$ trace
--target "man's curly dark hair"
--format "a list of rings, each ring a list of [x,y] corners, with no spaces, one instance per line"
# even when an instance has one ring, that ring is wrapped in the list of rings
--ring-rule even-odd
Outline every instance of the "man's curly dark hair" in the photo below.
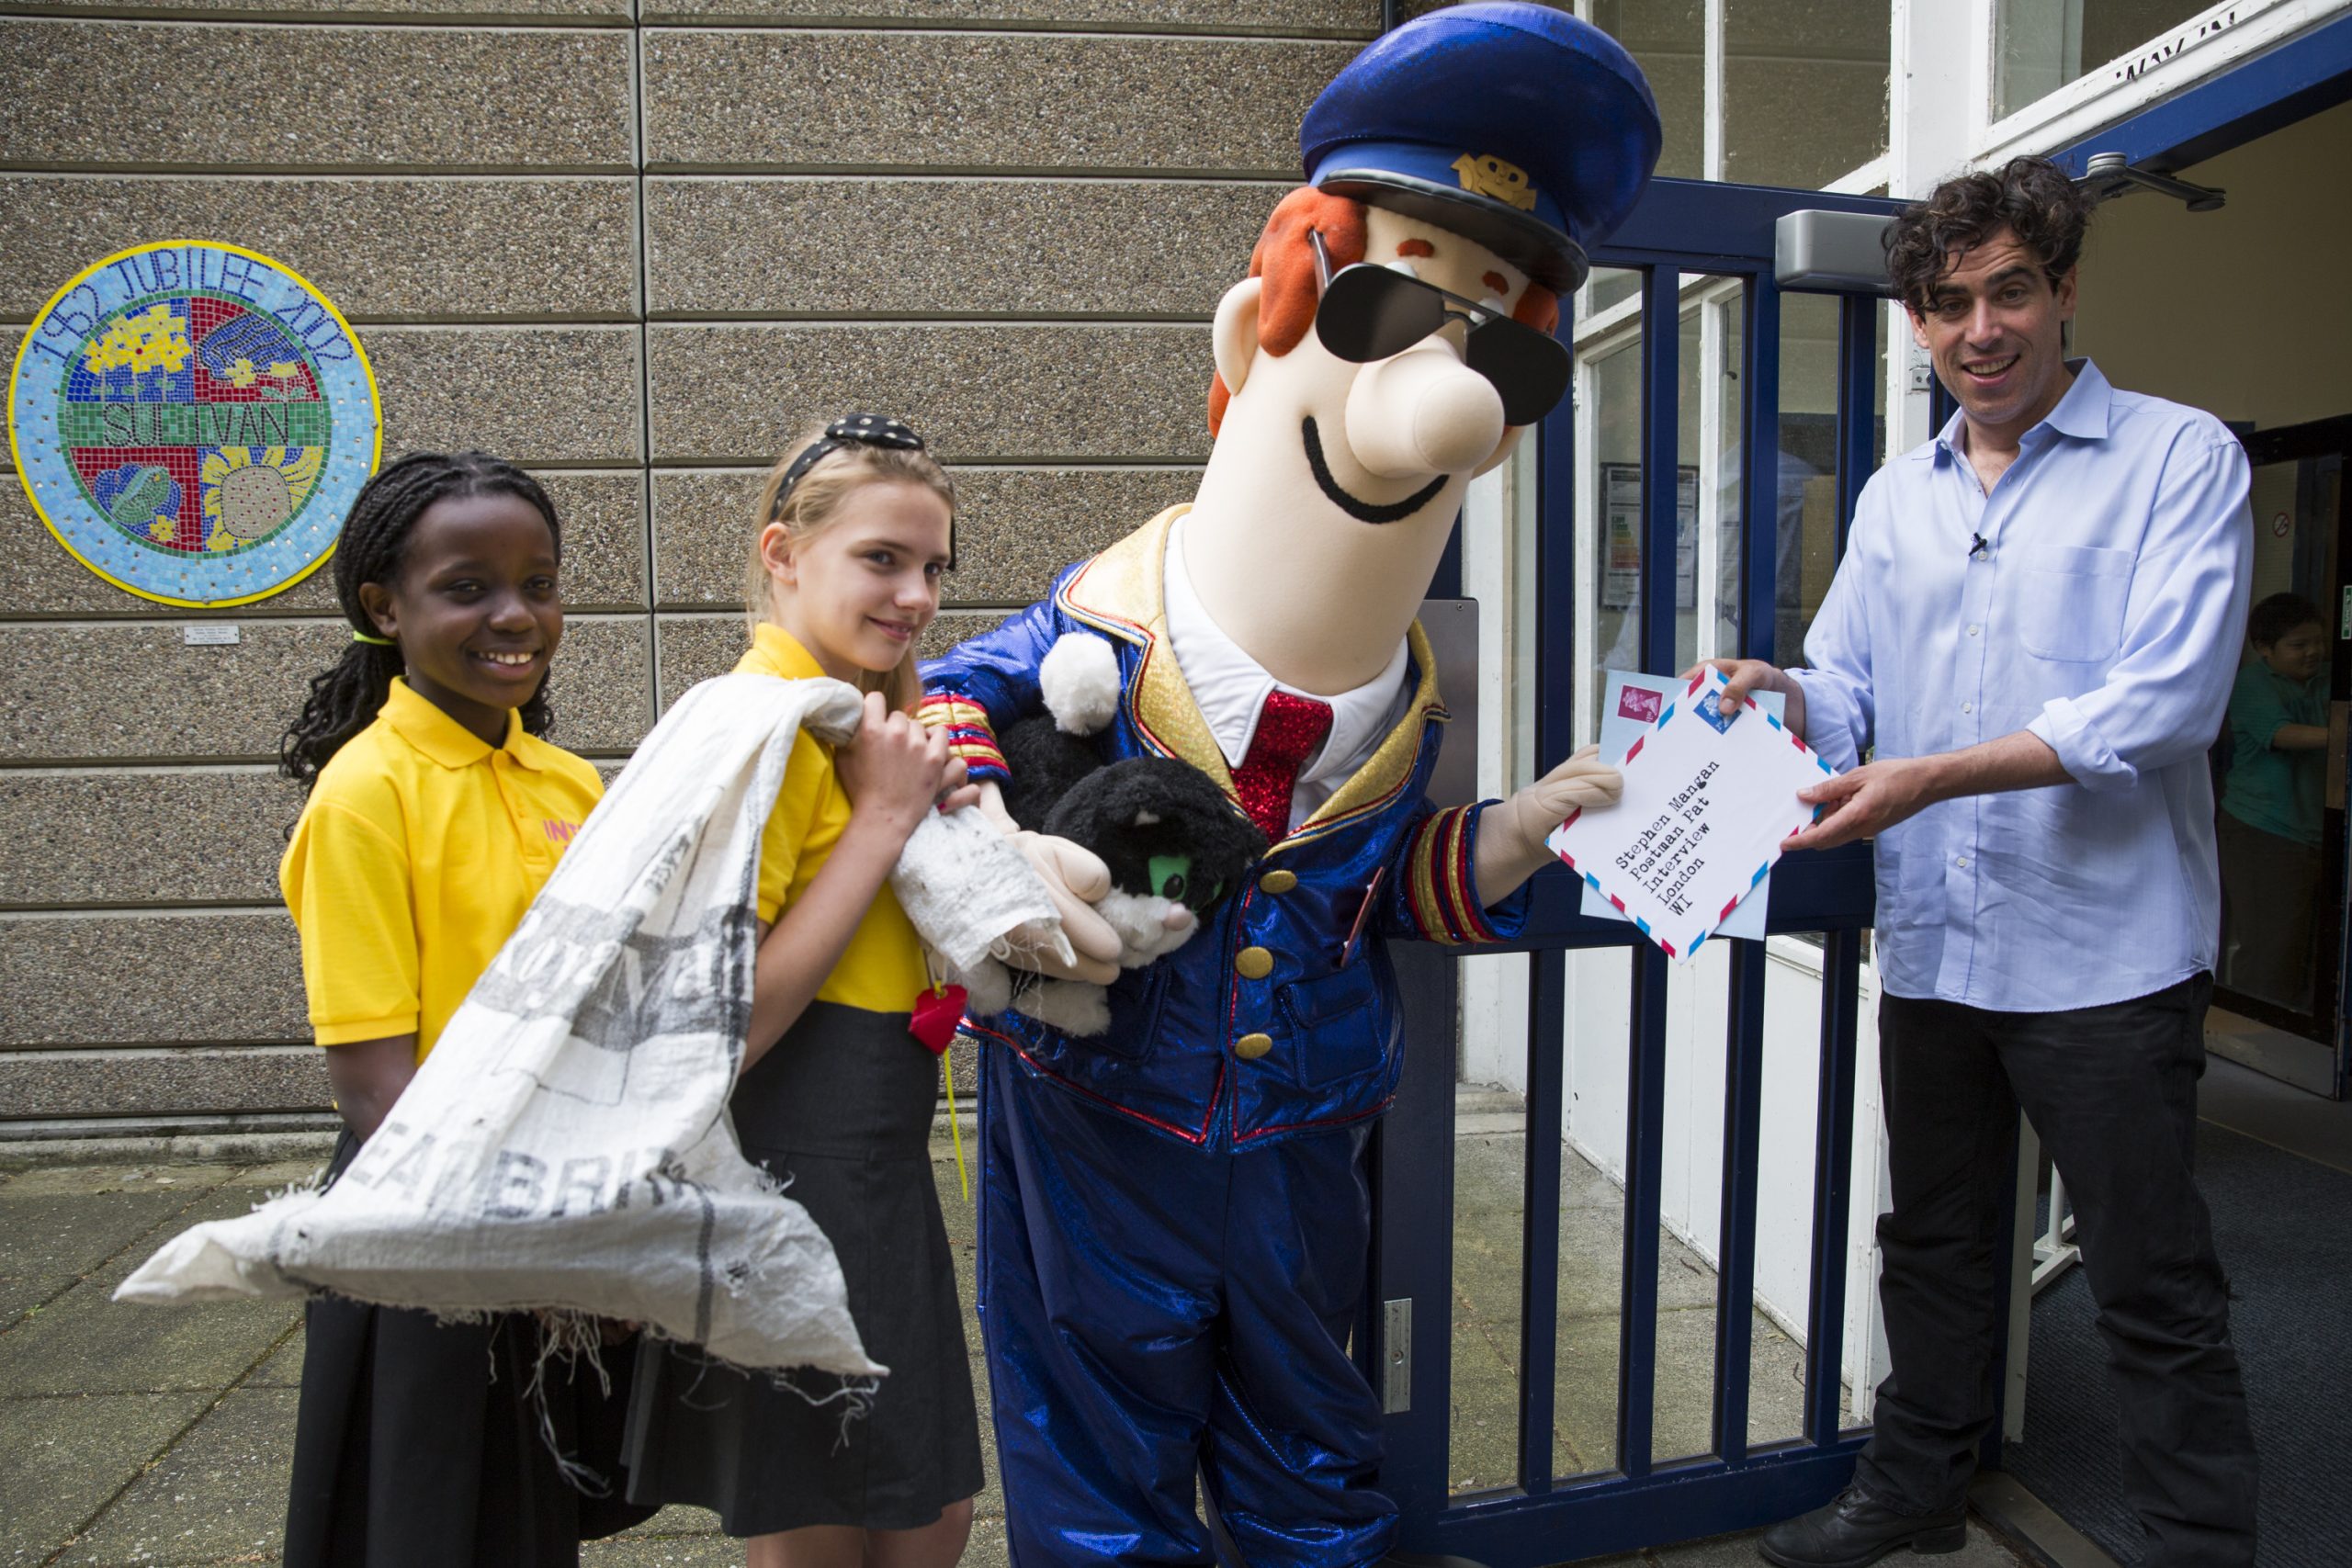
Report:
[[[1935,283],[1961,254],[1983,243],[2002,229],[2011,230],[2055,288],[2077,264],[2093,202],[2061,168],[2046,158],[2020,155],[1996,170],[1964,175],[1943,182],[1924,200],[1904,209],[1883,234],[1889,270],[1897,296],[1913,312],[1924,314],[1931,306]]]

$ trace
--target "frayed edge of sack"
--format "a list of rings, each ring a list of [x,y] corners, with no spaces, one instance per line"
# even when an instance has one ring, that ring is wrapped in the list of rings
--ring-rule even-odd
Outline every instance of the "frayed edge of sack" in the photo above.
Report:
[[[255,1212],[273,1203],[298,1197],[315,1196],[322,1194],[329,1185],[327,1179],[328,1165],[322,1162],[309,1177],[289,1182],[282,1187],[266,1190],[263,1198],[252,1206]]]
[[[611,1397],[612,1379],[603,1361],[605,1319],[576,1312],[540,1311],[535,1314],[538,1329],[538,1347],[524,1393],[532,1406],[541,1439],[560,1476],[573,1488],[588,1497],[602,1499],[612,1495],[615,1483],[560,1446],[548,1401],[547,1371],[551,1360],[561,1359],[573,1376],[583,1360],[595,1376],[602,1396]],[[495,1381],[495,1348],[492,1375]]]
[[[642,1331],[647,1338],[669,1345],[679,1359],[696,1368],[695,1380],[675,1396],[690,1409],[711,1409],[717,1406],[695,1404],[693,1397],[711,1371],[730,1372],[744,1379],[761,1381],[778,1391],[790,1393],[817,1410],[837,1404],[841,1405],[840,1419],[833,1452],[838,1453],[850,1444],[853,1424],[868,1417],[884,1380],[877,1376],[840,1373],[807,1367],[752,1371],[711,1355],[695,1344],[664,1337],[649,1325]],[[833,1385],[829,1392],[805,1386],[800,1380],[810,1377],[831,1381]]]

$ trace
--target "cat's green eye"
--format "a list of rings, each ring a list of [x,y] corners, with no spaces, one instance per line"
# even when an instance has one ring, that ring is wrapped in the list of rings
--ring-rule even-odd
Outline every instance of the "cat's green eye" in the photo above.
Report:
[[[1159,896],[1181,902],[1184,899],[1191,863],[1189,855],[1155,855],[1148,861],[1148,876],[1151,891]]]

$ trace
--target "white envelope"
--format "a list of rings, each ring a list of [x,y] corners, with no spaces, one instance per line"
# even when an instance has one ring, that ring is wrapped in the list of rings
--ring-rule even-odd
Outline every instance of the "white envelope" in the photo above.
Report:
[[[1686,683],[1681,677],[1613,670],[1608,671],[1598,739],[1601,757],[1612,766],[1621,766],[1631,747],[1647,734],[1667,705]],[[1758,882],[1712,935],[1760,941],[1765,937],[1770,889],[1770,876]],[[1623,921],[1628,919],[1588,883],[1579,886],[1581,913],[1594,918]],[[1785,699],[1781,693],[1756,693],[1754,701],[1775,719],[1784,717]]]
[[[1818,810],[1794,796],[1833,773],[1825,761],[1752,697],[1728,719],[1718,711],[1724,678],[1710,668],[1688,682],[1624,758],[1624,796],[1616,806],[1573,814],[1547,842],[1585,881],[1587,888],[1621,911],[1671,956],[1686,961],[1767,875],[1788,837],[1814,821]]]

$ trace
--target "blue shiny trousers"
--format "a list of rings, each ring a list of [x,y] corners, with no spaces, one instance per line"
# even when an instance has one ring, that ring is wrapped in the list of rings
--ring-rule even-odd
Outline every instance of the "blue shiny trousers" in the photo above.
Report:
[[[1220,1561],[1194,1506],[1196,1478],[1250,1568],[1359,1568],[1381,1559],[1396,1530],[1395,1505],[1374,1485],[1381,1448],[1381,1409],[1346,1349],[1366,1280],[1371,1213],[1363,1158],[1369,1129],[1358,1125],[1243,1151],[1188,1145],[1041,1078],[1007,1046],[989,1043],[983,1067],[979,1296],[1012,1561],[1019,1568],[1097,1564],[1209,1564]]]

